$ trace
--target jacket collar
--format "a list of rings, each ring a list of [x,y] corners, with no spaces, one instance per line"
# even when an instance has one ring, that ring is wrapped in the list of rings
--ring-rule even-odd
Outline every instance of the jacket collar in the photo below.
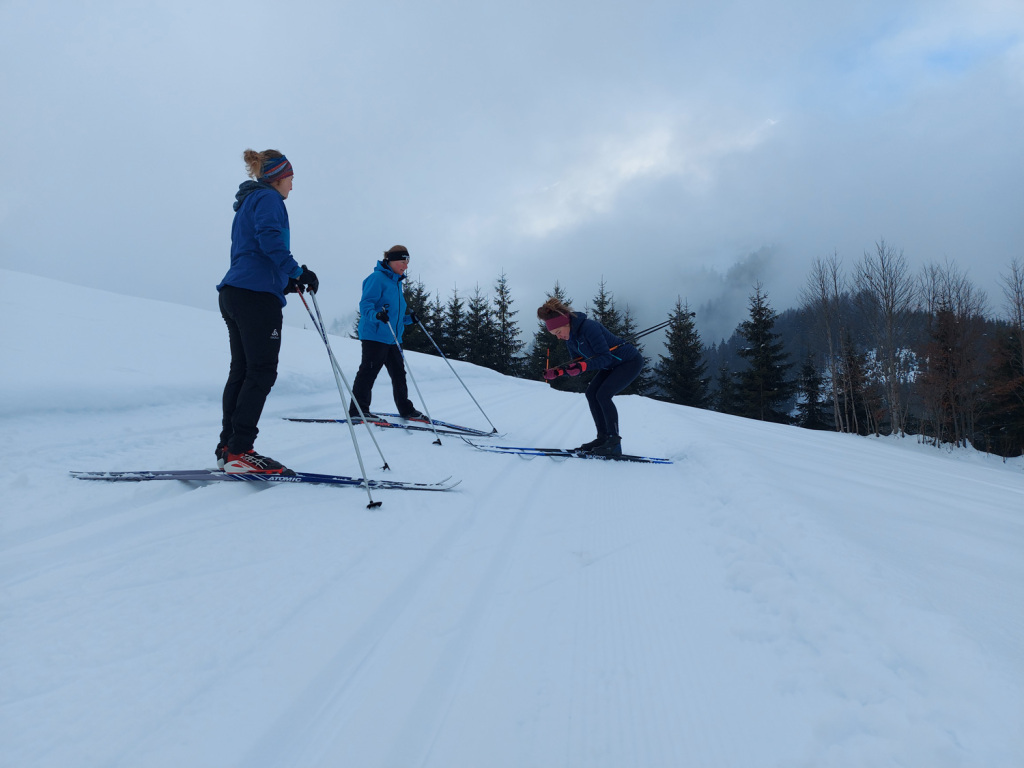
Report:
[[[263,182],[249,180],[240,184],[233,207],[234,211],[238,211],[242,205],[245,198],[254,192],[261,189],[267,189],[275,191],[273,187]]]
[[[396,282],[400,282],[405,279],[406,275],[400,275],[392,270],[383,260],[379,260],[374,270],[382,273],[390,279]]]

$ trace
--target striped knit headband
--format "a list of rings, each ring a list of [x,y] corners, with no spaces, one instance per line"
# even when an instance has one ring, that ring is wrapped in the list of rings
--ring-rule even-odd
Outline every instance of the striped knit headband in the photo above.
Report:
[[[286,157],[282,156],[277,158],[269,159],[263,163],[261,176],[257,180],[270,184],[294,175],[293,169],[291,164]]]

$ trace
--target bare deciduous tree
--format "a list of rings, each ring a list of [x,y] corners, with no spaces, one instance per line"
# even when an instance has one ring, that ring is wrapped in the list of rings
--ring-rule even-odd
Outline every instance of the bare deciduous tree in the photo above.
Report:
[[[846,282],[837,252],[824,259],[816,259],[812,265],[812,270],[800,295],[803,308],[814,320],[815,326],[827,349],[826,367],[829,373],[829,384],[833,409],[834,426],[837,431],[851,431],[851,426],[841,405],[844,388],[842,339],[844,327],[841,309],[842,298],[846,292]]]
[[[907,344],[909,322],[916,298],[915,281],[910,273],[902,250],[897,251],[883,240],[876,243],[875,254],[866,253],[857,268],[854,280],[857,291],[855,298],[870,331],[875,350],[877,371],[880,378],[892,434],[905,434],[908,413],[907,390],[910,373]]]
[[[923,421],[931,426],[933,439],[936,445],[947,442],[963,447],[974,433],[982,379],[979,355],[982,346],[987,298],[984,292],[976,289],[965,273],[947,261],[944,266],[930,265],[922,273],[920,294],[928,317],[929,342],[926,346],[919,386],[924,408]]]

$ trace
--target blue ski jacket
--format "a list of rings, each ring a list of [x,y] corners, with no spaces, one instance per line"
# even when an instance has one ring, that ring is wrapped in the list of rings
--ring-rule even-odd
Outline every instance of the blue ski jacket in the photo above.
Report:
[[[571,358],[583,357],[587,365],[587,370],[598,370],[614,368],[622,362],[639,356],[639,351],[631,344],[613,334],[597,321],[588,319],[585,313],[574,312],[570,322],[570,337],[565,341]],[[618,347],[614,350],[609,349],[614,346]]]
[[[290,233],[288,216],[283,197],[272,187],[263,182],[247,181],[240,185],[234,205],[235,214],[231,234],[230,267],[216,290],[229,285],[254,291],[274,294],[283,306],[287,303],[284,292],[290,277],[299,277],[303,271],[290,252]]]
[[[383,260],[378,262],[372,273],[363,282],[359,310],[361,314],[358,329],[359,340],[381,342],[394,345],[396,336],[399,344],[402,340],[404,327],[412,322],[411,317],[406,315],[406,303],[402,283],[406,276],[395,273]],[[378,320],[375,316],[384,308],[388,308],[389,322],[395,334],[388,330],[388,325]]]

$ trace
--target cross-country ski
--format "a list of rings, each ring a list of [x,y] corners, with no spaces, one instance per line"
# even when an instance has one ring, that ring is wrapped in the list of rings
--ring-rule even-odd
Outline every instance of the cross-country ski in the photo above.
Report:
[[[308,484],[365,487],[363,479],[346,476],[297,472],[290,474],[272,474],[252,473],[230,474],[218,469],[197,469],[191,470],[91,471],[70,471],[71,476],[77,479],[117,482],[136,482],[166,480],[205,482],[218,482],[231,481],[272,484]],[[433,491],[447,491],[457,486],[460,481],[447,478],[439,482],[431,483],[370,479],[368,483],[371,489]]]
[[[674,464],[670,459],[625,454],[607,455],[596,454],[577,449],[528,447],[481,445],[473,442],[463,436],[465,442],[478,450],[496,453],[515,455],[526,457],[536,457],[540,456],[558,459],[573,458],[665,465]]]

